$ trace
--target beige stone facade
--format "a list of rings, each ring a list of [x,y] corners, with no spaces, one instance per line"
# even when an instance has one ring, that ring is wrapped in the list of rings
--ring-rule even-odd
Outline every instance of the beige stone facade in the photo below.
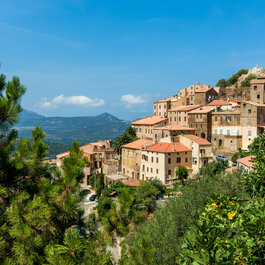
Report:
[[[265,104],[265,76],[261,76],[256,79],[251,80],[251,86],[250,97],[250,101],[252,101],[261,104]]]
[[[168,119],[163,116],[156,116],[152,115],[154,116],[149,116],[145,118],[137,120],[133,122],[132,123],[132,127],[136,129],[136,134],[138,138],[146,140],[154,140],[153,137],[153,131],[154,127],[167,125],[167,123]]]
[[[161,142],[147,148],[141,152],[142,160],[141,164],[140,177],[141,180],[147,180],[153,178],[158,179],[165,185],[170,185],[174,182],[176,178],[175,173],[176,170],[179,165],[183,165],[187,167],[190,173],[192,172],[191,163],[191,149],[187,148],[187,147],[180,143],[175,143],[167,142],[169,143]]]
[[[122,167],[121,165],[122,172],[121,172],[123,176],[126,176],[132,179],[136,179],[139,180],[140,178],[141,155],[141,150],[155,143],[153,141],[140,139],[130,143],[122,146]]]
[[[188,114],[188,125],[189,127],[194,129],[195,130],[194,134],[199,137],[207,139],[209,141],[211,141],[211,131],[212,129],[211,114],[214,108],[215,107],[210,107],[204,106],[191,111]]]
[[[205,89],[202,89],[195,91],[193,105],[198,105],[205,106],[209,104],[213,100],[218,98],[218,94],[216,90],[213,88],[209,88]]]
[[[202,167],[213,161],[213,159],[212,144],[208,141],[197,136],[193,135],[181,135],[183,136],[179,136],[180,142],[181,143],[186,146],[190,149],[192,150],[192,175],[197,174]]]

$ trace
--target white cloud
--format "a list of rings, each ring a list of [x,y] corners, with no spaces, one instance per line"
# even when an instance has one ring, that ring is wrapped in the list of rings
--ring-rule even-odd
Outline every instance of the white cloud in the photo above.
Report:
[[[106,102],[102,99],[96,98],[92,99],[86,96],[76,96],[66,97],[63,95],[61,95],[54,98],[50,101],[43,101],[40,103],[41,107],[46,108],[55,108],[61,105],[71,105],[89,107],[94,107],[103,106],[105,103]]]
[[[124,103],[127,108],[130,108],[137,105],[141,105],[149,101],[149,99],[148,95],[141,95],[137,96],[132,94],[125,94],[127,95],[122,95],[121,98],[121,102]]]

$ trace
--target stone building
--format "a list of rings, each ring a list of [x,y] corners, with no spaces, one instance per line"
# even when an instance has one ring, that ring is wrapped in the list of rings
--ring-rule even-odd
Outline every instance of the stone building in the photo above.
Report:
[[[178,135],[187,134],[194,134],[195,129],[184,126],[174,124],[172,125],[163,126],[159,127],[155,127],[153,130],[153,134],[154,134],[153,138],[156,142],[161,140],[162,138],[173,137]]]
[[[146,140],[140,139],[135,141],[128,144],[122,146],[122,167],[121,165],[122,170],[122,174],[123,176],[127,176],[132,179],[140,179],[140,175],[141,157],[141,150],[146,148],[151,145],[155,143],[154,142],[150,140]]]
[[[191,160],[192,154],[190,149],[184,145],[178,142],[160,142],[142,150],[141,155],[142,157],[140,173],[140,180],[147,180],[152,178],[160,180],[163,184],[168,186],[174,182],[176,178],[175,173],[176,170],[179,165],[185,165],[191,174],[192,168],[191,169],[192,164]]]
[[[186,88],[179,90],[178,95],[178,96],[183,97],[187,97],[192,96],[196,93],[195,92],[201,89],[206,89],[210,88],[210,85],[203,84],[205,85],[199,84],[195,84],[193,85],[192,85]]]
[[[208,106],[204,106],[188,112],[188,126],[191,128],[195,129],[194,135],[195,133],[195,135],[208,140],[209,141],[211,141],[211,133],[212,128],[211,123],[212,125],[211,118],[211,114],[214,108],[215,107]]]
[[[217,99],[219,95],[218,95],[217,91],[213,88],[209,87],[202,87],[202,88],[195,90],[195,92],[193,97],[193,99],[191,95],[191,104],[194,105],[198,105],[205,106],[209,104],[209,103],[215,99]]]
[[[189,105],[187,106],[181,106],[176,108],[172,108],[169,112],[168,115],[168,119],[169,119],[168,123],[171,124],[177,125],[184,126],[188,127],[188,113],[191,111],[200,107],[200,105]]]
[[[240,148],[242,148],[242,127],[240,123],[240,111],[213,111],[212,114],[212,143],[214,151],[235,152]]]
[[[213,159],[212,144],[208,141],[207,140],[197,136],[193,135],[181,135],[183,136],[179,136],[180,142],[181,143],[187,147],[192,150],[192,173],[193,175],[198,173],[201,167],[202,167],[213,161]]]
[[[242,148],[248,148],[248,145],[252,143],[252,142],[258,135],[262,133],[265,127],[265,104],[260,104],[255,102],[247,101],[242,101],[240,117],[240,123],[242,127]]]
[[[173,102],[177,100],[175,96],[171,97],[170,97],[160,100],[159,100],[153,103],[153,115],[156,116],[162,116],[167,117],[168,113],[169,110],[171,109]]]
[[[251,88],[249,87],[241,87],[233,86],[231,87],[227,87],[224,89],[225,91],[220,97],[225,100],[250,100],[250,96]]]
[[[154,116],[150,116],[134,121],[131,123],[132,127],[136,129],[136,136],[141,139],[149,140],[153,140],[153,131],[154,127],[167,125],[167,123],[168,119],[166,117],[162,116],[158,116],[152,115]]]
[[[83,156],[87,158],[88,162],[86,166],[84,168],[84,172],[85,176],[84,183],[88,184],[88,179],[90,175],[100,172],[100,170],[104,163],[113,165],[111,166],[114,167],[118,168],[118,159],[117,154],[112,146],[112,144],[111,140],[107,140],[105,141],[101,141],[93,143],[89,143],[85,145],[80,147],[80,150],[84,151],[83,152]],[[64,153],[56,155],[56,165],[60,168],[61,168],[63,159],[67,157],[69,157],[70,153],[69,151]],[[110,168],[106,165],[104,168],[107,170]],[[103,170],[104,174],[108,173]]]
[[[260,104],[265,104],[265,76],[260,76],[255,79],[251,80],[251,82],[250,101],[256,102]]]

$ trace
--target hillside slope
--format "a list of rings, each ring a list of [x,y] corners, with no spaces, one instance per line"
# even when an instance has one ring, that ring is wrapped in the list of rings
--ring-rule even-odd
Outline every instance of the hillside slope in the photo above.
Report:
[[[74,117],[47,117],[43,116],[31,111],[23,110],[20,116],[20,121],[15,128],[19,130],[19,137],[29,137],[32,129],[37,126],[41,126],[43,130],[47,135],[46,139],[54,142],[70,144],[74,141],[78,141],[82,144],[86,143],[100,140],[105,139],[113,139],[123,133],[125,129],[129,126],[129,122],[121,120],[114,116],[108,113],[104,113],[100,115],[96,116]]]

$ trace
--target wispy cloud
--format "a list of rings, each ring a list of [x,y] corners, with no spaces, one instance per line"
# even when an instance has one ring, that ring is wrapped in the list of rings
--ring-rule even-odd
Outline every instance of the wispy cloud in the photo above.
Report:
[[[0,22],[0,26],[8,27],[9,28],[17,31],[24,32],[30,34],[46,39],[54,40],[55,41],[60,42],[73,48],[80,48],[85,47],[90,45],[88,44],[83,42],[75,41],[65,38],[60,37],[55,35],[49,34],[47,34],[31,30],[31,29],[20,27],[6,23],[2,22]]]
[[[105,103],[106,102],[102,99],[96,98],[92,99],[86,96],[76,96],[66,97],[63,95],[62,95],[55,97],[50,101],[46,100],[42,100],[40,103],[40,106],[44,108],[53,109],[51,108],[56,108],[62,105],[71,105],[87,107],[96,107],[103,106]]]
[[[121,101],[125,106],[127,108],[131,108],[137,106],[142,106],[149,102],[153,99],[153,96],[146,94],[142,95],[126,94],[121,96]]]

